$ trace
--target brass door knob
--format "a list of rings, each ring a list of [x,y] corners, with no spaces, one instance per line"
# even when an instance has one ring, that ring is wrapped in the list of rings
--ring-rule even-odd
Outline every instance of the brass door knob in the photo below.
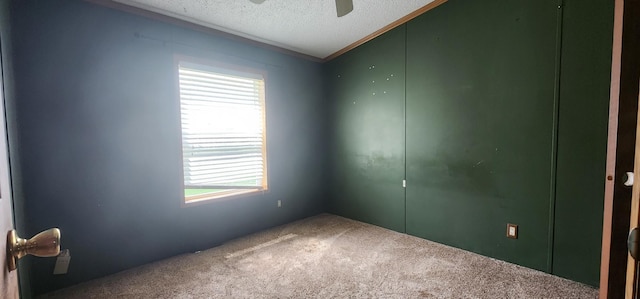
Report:
[[[40,233],[28,240],[20,238],[14,229],[8,232],[7,239],[7,263],[9,271],[15,270],[17,266],[17,260],[29,254],[40,257],[48,257],[57,256],[60,252],[60,238],[61,234],[59,228],[53,228]]]

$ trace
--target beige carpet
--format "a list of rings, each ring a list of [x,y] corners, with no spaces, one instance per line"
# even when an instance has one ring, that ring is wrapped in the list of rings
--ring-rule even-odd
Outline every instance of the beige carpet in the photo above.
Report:
[[[585,285],[529,269],[363,223],[332,215],[323,214],[242,238],[221,246],[194,254],[183,255],[143,266],[44,295],[42,298],[346,298],[597,298],[597,290]]]

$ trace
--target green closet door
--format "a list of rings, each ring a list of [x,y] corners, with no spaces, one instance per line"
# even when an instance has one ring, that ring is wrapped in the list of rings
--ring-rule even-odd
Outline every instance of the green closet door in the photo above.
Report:
[[[333,105],[330,119],[332,148],[331,157],[331,180],[330,211],[336,214],[399,231],[404,231],[405,215],[404,189],[401,184],[404,177],[404,109],[405,94],[404,90],[405,60],[405,26],[401,26],[343,55],[329,63],[327,77],[329,96],[328,102]]]
[[[537,269],[547,270],[549,251],[549,227],[554,137],[556,36],[558,9],[556,1],[493,0],[479,1],[453,0],[407,23],[407,150],[406,229],[410,234]],[[506,223],[519,224],[519,239],[506,238]]]

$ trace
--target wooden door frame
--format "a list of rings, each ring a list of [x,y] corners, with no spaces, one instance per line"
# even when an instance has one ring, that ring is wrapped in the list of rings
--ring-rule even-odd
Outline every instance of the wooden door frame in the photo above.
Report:
[[[613,213],[614,193],[615,179],[616,157],[619,105],[622,46],[622,33],[624,4],[624,0],[615,0],[613,38],[612,57],[611,80],[609,114],[608,140],[607,147],[606,174],[603,219],[602,248],[601,257],[600,284],[600,298],[608,298],[609,289],[609,273],[611,249]]]
[[[634,21],[640,17],[640,0],[615,0],[613,37],[612,42],[611,82],[610,93],[609,120],[603,221],[601,264],[600,279],[600,298],[623,298],[627,259],[628,254],[626,250],[626,236],[629,230],[629,222],[632,189],[622,185],[623,174],[634,169],[636,130],[638,118],[638,86],[640,75],[640,57],[637,57],[640,52],[640,21]]]
[[[626,280],[625,289],[625,298],[630,299],[636,298],[636,292],[638,292],[636,284],[638,279],[637,274],[637,269],[638,265],[636,260],[629,254],[627,254]],[[639,226],[640,224],[638,217],[640,210],[640,184],[634,184],[632,191],[629,231],[631,231]],[[635,155],[633,172],[635,181],[640,181],[638,177],[640,173],[640,130],[637,130],[640,126],[640,118],[638,118],[638,122],[636,128],[636,133]],[[640,112],[639,108],[638,112]]]

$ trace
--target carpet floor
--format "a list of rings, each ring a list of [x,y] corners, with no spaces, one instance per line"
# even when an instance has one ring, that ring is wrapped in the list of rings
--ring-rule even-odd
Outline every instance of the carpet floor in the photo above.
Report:
[[[588,286],[541,272],[364,223],[328,214],[322,214],[241,238],[209,250],[179,256],[146,265],[43,295],[43,298],[347,298],[598,298],[597,290]]]

